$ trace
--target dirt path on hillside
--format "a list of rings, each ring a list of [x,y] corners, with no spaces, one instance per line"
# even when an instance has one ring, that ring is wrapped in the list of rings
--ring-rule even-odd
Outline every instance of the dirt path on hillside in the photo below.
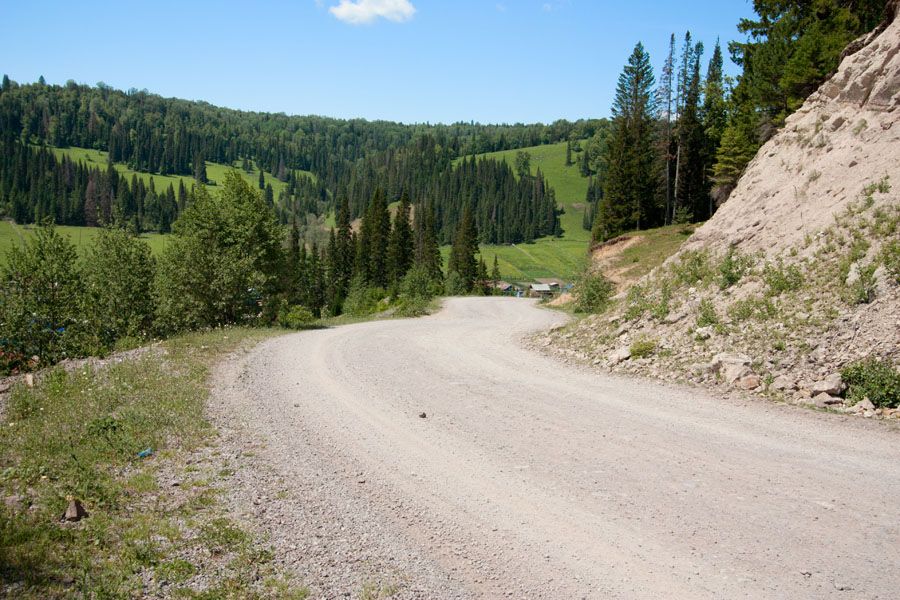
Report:
[[[424,319],[383,321],[289,335],[266,342],[220,368],[212,414],[230,452],[251,458],[235,476],[234,511],[269,533],[278,558],[310,585],[315,598],[356,597],[364,587],[400,598],[892,598],[900,587],[900,434],[880,424],[756,401],[725,400],[696,390],[599,375],[562,365],[526,349],[517,342],[527,332],[559,324],[562,317],[522,299],[475,298],[448,300],[442,312]]]

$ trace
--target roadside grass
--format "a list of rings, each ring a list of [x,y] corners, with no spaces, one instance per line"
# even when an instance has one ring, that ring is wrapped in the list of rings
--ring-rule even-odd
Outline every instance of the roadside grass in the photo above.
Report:
[[[7,251],[14,246],[20,246],[35,233],[36,225],[20,225],[10,221],[0,220],[0,264],[5,263]],[[67,236],[75,246],[80,256],[99,234],[101,228],[56,225],[56,230],[63,235]],[[143,233],[139,237],[148,243],[154,255],[159,255],[165,247],[168,241],[168,236],[164,234],[150,233]]]
[[[672,225],[649,230],[631,232],[625,235],[636,236],[641,238],[639,242],[624,249],[618,257],[610,261],[610,266],[619,271],[619,276],[625,281],[636,281],[663,263],[666,259],[674,254],[688,238],[695,228],[701,225],[697,224],[689,227],[682,225]]]
[[[189,454],[211,444],[215,432],[203,415],[208,393],[207,382],[211,366],[227,353],[277,334],[279,330],[229,328],[175,337],[134,357],[97,368],[86,366],[67,372],[62,366],[41,375],[32,389],[18,383],[10,393],[0,428],[0,551],[0,595],[25,599],[74,597],[127,598],[154,595],[188,598],[225,598],[305,597],[305,589],[285,581],[272,562],[272,554],[236,523],[221,516],[217,482],[223,473],[205,473],[197,465],[186,465]],[[80,499],[89,516],[75,523],[60,522],[71,498]],[[181,481],[179,488],[171,487],[172,476]],[[213,588],[204,589],[203,581],[212,581]]]

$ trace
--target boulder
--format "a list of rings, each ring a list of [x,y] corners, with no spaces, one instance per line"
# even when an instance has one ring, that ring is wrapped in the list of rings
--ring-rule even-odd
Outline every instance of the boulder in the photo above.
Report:
[[[793,379],[786,375],[780,375],[774,379],[770,387],[774,390],[779,391],[791,391],[796,390],[798,386]]]
[[[721,353],[714,356],[712,363],[713,371],[722,375],[723,379],[729,384],[733,384],[744,377],[753,374],[750,365],[752,361],[749,356],[742,354]]]
[[[868,398],[864,398],[864,399],[855,404],[853,408],[858,412],[873,411],[875,410],[875,406]]]
[[[823,379],[815,382],[810,388],[811,393],[815,396],[819,394],[838,395],[844,390],[844,385],[840,373],[832,373]]]
[[[755,374],[751,373],[742,377],[736,382],[736,386],[741,389],[748,390],[753,390],[761,386],[761,380],[759,376]]]
[[[820,393],[813,396],[810,403],[819,408],[827,408],[842,404],[842,398],[832,396],[826,393]]]
[[[629,359],[631,356],[631,350],[627,347],[621,347],[609,354],[608,360],[611,365],[616,365],[624,361]]]

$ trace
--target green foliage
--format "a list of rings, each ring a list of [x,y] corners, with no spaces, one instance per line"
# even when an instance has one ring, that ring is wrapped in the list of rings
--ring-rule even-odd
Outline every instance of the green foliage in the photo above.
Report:
[[[447,276],[444,283],[445,293],[448,296],[457,296],[466,295],[468,291],[466,284],[461,275],[456,271],[451,271]]]
[[[640,229],[662,224],[660,211],[654,205],[657,183],[654,171],[655,167],[654,136],[656,111],[655,80],[649,57],[642,44],[638,42],[619,78],[612,110],[613,116],[606,157],[608,163],[604,196],[599,204],[591,236],[596,241],[605,241],[631,229]]]
[[[711,300],[705,297],[699,304],[697,320],[697,326],[702,327],[716,325],[720,322],[714,306]]]
[[[858,275],[855,280],[851,282],[846,291],[846,299],[853,304],[864,304],[872,302],[875,298],[877,283],[874,274],[877,268],[877,264],[870,264],[863,266],[858,266]]]
[[[764,268],[762,276],[767,288],[768,295],[773,296],[778,296],[783,293],[798,290],[804,284],[804,278],[802,270],[796,265],[785,265],[780,258],[775,264],[771,263],[767,263]]]
[[[263,304],[269,301],[276,288],[282,255],[282,233],[274,215],[257,191],[252,188],[235,172],[226,173],[223,190],[214,196],[200,187],[193,203],[176,224],[173,239],[160,258],[156,287],[159,327],[166,332],[253,321],[260,315]]]
[[[624,314],[624,318],[629,321],[638,319],[651,307],[646,295],[647,289],[638,283],[629,288],[626,296],[625,303],[626,309]]]
[[[900,240],[894,240],[887,243],[883,246],[881,257],[885,267],[896,283],[900,284]]]
[[[278,315],[278,324],[284,328],[293,329],[304,329],[309,327],[317,321],[316,317],[309,308],[301,305],[292,305],[284,304],[280,309]]]
[[[704,250],[694,250],[683,253],[678,262],[672,266],[673,272],[678,282],[684,285],[693,285],[701,283],[707,280],[712,274],[712,269],[710,263],[709,254]]]
[[[378,312],[381,307],[381,301],[385,298],[386,294],[383,289],[371,286],[367,284],[365,279],[361,274],[355,276],[351,281],[349,291],[344,303],[343,307],[345,314],[357,317],[367,316]]]
[[[750,319],[763,320],[767,320],[774,317],[777,313],[777,309],[771,299],[767,297],[765,298],[747,298],[737,301],[730,305],[727,311],[730,318],[735,322],[745,321]]]
[[[586,313],[603,313],[609,306],[611,297],[615,290],[614,284],[600,272],[587,269],[576,283],[574,288],[575,296],[575,311]]]
[[[401,297],[411,299],[421,299],[426,301],[441,294],[443,290],[440,282],[434,280],[426,267],[418,265],[414,265],[406,274],[402,280],[399,287],[399,293]]]
[[[651,356],[657,350],[658,342],[654,339],[648,337],[644,337],[634,341],[629,348],[632,359],[638,359]]]
[[[0,341],[7,369],[18,369],[36,365],[30,358],[35,355],[42,365],[49,365],[68,357],[85,355],[101,350],[85,317],[84,284],[74,246],[51,226],[41,228],[23,246],[11,248],[7,256],[7,264],[3,267],[0,291]]]
[[[150,335],[155,310],[152,292],[155,273],[155,263],[148,245],[125,230],[108,228],[101,231],[89,249],[84,262],[84,278],[89,309],[84,317],[95,322],[105,345],[110,348],[118,339],[126,337],[141,339]]]
[[[841,374],[844,381],[849,387],[848,392],[848,398],[855,402],[867,398],[877,407],[900,407],[900,372],[890,361],[869,358],[851,363],[842,369]]]
[[[724,290],[738,283],[750,269],[752,266],[752,258],[744,254],[730,246],[719,266],[719,285],[720,289]]]

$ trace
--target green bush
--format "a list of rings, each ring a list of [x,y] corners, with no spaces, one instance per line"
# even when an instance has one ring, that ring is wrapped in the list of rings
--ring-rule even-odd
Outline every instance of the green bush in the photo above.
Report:
[[[900,241],[894,240],[884,246],[882,250],[882,260],[887,271],[892,276],[896,283],[900,284]]]
[[[719,319],[714,306],[710,299],[703,299],[700,303],[698,310],[697,322],[697,326],[700,327],[715,325],[719,323]]]
[[[351,281],[347,297],[344,302],[343,307],[344,314],[357,317],[367,316],[378,312],[381,300],[385,298],[386,294],[383,289],[368,286],[364,279],[361,275],[356,275]]]
[[[402,317],[417,317],[429,314],[429,300],[422,297],[401,297],[397,302],[395,306],[395,315]]]
[[[442,283],[434,279],[425,267],[416,265],[411,267],[401,281],[399,287],[399,295],[404,298],[412,299],[414,298],[428,300],[442,293]]]
[[[150,335],[155,311],[152,292],[155,269],[155,263],[148,245],[123,229],[103,229],[88,250],[84,264],[84,278],[90,310],[86,317],[95,321],[103,343],[111,348],[121,338],[143,339]]]
[[[741,253],[734,248],[730,246],[719,266],[719,285],[720,289],[724,290],[738,283],[749,270],[752,265],[752,259],[748,256]]]
[[[625,301],[626,309],[624,314],[624,318],[629,321],[639,319],[650,307],[650,303],[646,296],[646,290],[641,284],[635,284],[628,289]]]
[[[709,254],[705,251],[697,250],[695,251],[688,251],[683,254],[678,262],[673,265],[673,271],[678,281],[685,285],[692,285],[703,282],[711,275],[712,271],[709,262]]]
[[[768,294],[771,296],[777,296],[785,292],[794,291],[800,288],[803,283],[803,274],[799,267],[795,265],[789,265],[785,266],[780,258],[776,264],[766,264],[763,273],[763,279],[768,288]]]
[[[747,298],[734,302],[728,309],[728,314],[733,321],[738,322],[755,318],[759,320],[766,320],[773,317],[777,314],[777,310],[773,302],[767,298]]]
[[[614,285],[601,272],[592,272],[589,268],[582,275],[575,284],[575,310],[584,313],[600,313],[606,310],[610,303],[610,299],[614,291]]]
[[[857,304],[864,304],[872,302],[875,298],[876,288],[876,282],[874,274],[878,265],[872,264],[863,267],[859,267],[858,277],[849,287],[846,292],[845,296],[850,303]]]
[[[259,193],[251,187],[235,172],[227,172],[221,192],[212,194],[202,186],[195,189],[193,201],[175,224],[174,233],[160,259],[156,281],[157,325],[164,332],[260,321],[262,310],[276,292],[283,254],[282,249],[283,233],[273,212]]]
[[[300,305],[292,305],[284,304],[279,311],[278,316],[278,322],[280,326],[290,329],[303,329],[308,327],[317,321],[316,317],[307,307]]]
[[[451,271],[446,278],[445,283],[445,293],[449,296],[459,296],[467,294],[466,284],[462,276],[457,271]]]
[[[631,358],[638,359],[650,356],[656,351],[658,345],[657,341],[651,338],[644,337],[634,341],[629,348],[631,354]]]
[[[34,236],[22,246],[14,246],[9,251],[0,278],[0,348],[4,357],[0,363],[8,371],[50,365],[68,357],[98,353],[101,349],[89,322],[83,317],[90,310],[85,305],[82,273],[77,260],[76,250],[69,240],[59,234],[52,226],[38,228]],[[34,355],[39,361],[31,360]]]
[[[857,402],[867,397],[876,407],[900,407],[900,373],[891,362],[878,360],[874,358],[868,358],[850,364],[842,369],[841,374],[844,381],[849,387],[847,396],[852,402]]]

